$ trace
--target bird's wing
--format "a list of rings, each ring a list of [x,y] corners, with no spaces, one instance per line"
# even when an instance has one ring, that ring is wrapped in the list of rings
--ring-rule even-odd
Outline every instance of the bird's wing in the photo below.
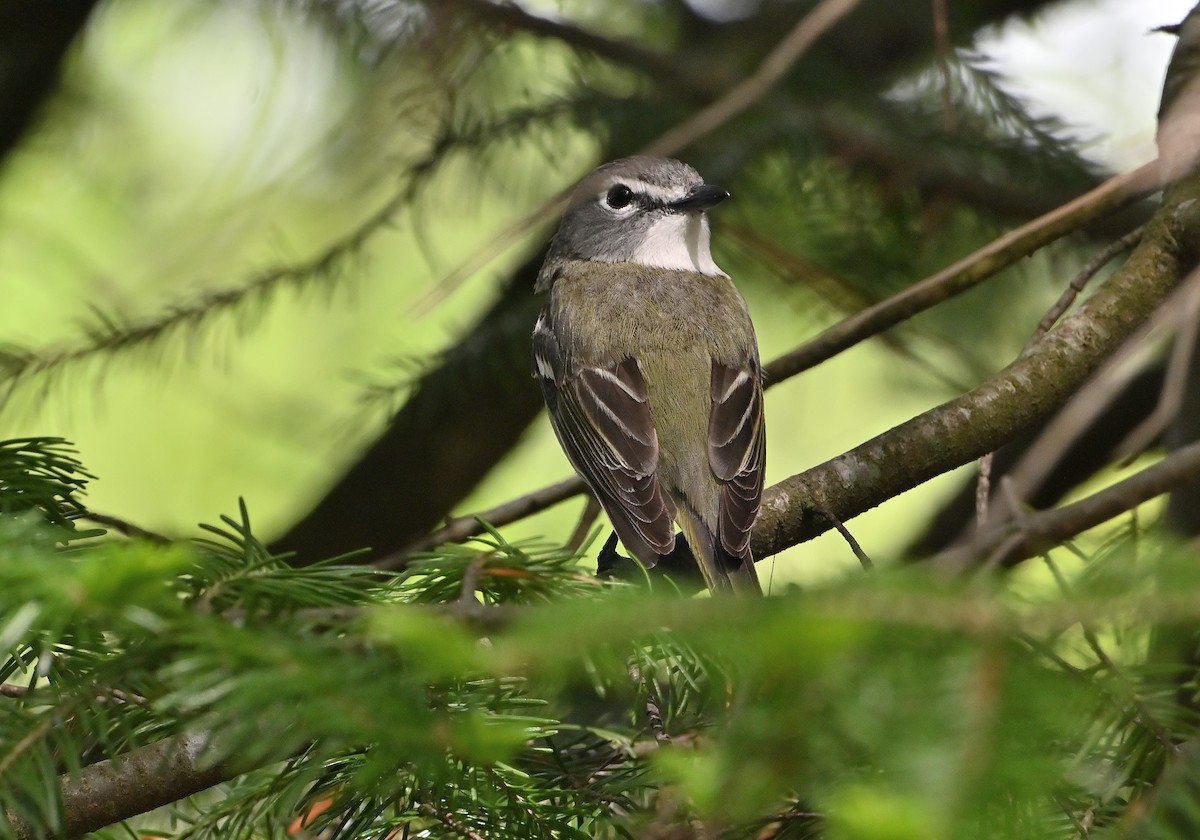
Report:
[[[765,436],[761,374],[757,359],[751,357],[744,366],[730,366],[713,361],[711,377],[711,405],[708,446],[710,467],[722,484],[718,525],[720,545],[733,557],[748,558],[750,533],[759,509],[762,494],[765,464]]]
[[[598,496],[626,547],[648,565],[654,565],[656,558],[643,555],[642,543],[656,554],[667,554],[674,546],[675,507],[661,487],[656,472],[659,451],[658,440],[648,404],[646,385],[637,359],[627,358],[607,366],[588,366],[567,372],[559,340],[543,315],[534,331],[534,372],[542,385],[553,426],[570,461]]]

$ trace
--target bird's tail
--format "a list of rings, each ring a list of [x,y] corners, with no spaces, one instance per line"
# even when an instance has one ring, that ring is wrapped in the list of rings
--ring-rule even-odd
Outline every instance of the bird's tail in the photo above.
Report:
[[[743,557],[733,555],[723,547],[719,538],[702,520],[688,509],[680,518],[680,524],[697,563],[710,591],[715,593],[735,592],[762,596],[762,590],[755,570],[753,558],[748,547]]]

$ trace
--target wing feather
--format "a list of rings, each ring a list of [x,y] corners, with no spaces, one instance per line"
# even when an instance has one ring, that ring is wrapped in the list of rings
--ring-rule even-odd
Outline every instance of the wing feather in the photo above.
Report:
[[[734,367],[713,361],[710,396],[712,401],[709,426],[709,459],[712,470],[722,484],[718,520],[718,530],[722,547],[735,557],[748,558],[750,534],[761,503],[765,463],[765,436],[761,374],[756,358],[751,358],[744,367]]]
[[[560,342],[547,318],[543,315],[534,331],[534,371],[542,385],[552,424],[571,463],[597,495],[627,548],[651,567],[658,559],[638,550],[643,544],[656,554],[668,554],[674,546],[675,507],[660,484],[656,472],[658,461],[658,441],[649,407],[645,382],[637,359],[628,358],[606,367],[588,366],[572,372],[564,362]]]

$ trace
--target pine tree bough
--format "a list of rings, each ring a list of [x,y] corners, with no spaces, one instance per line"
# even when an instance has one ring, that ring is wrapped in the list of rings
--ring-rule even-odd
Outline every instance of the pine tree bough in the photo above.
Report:
[[[1137,249],[1088,301],[999,374],[971,391],[930,410],[825,463],[775,485],[767,490],[752,544],[756,557],[768,556],[825,532],[831,525],[816,509],[824,507],[845,521],[936,476],[970,462],[1049,418],[1157,307],[1196,263],[1200,232],[1200,175],[1192,175],[1170,188]]]

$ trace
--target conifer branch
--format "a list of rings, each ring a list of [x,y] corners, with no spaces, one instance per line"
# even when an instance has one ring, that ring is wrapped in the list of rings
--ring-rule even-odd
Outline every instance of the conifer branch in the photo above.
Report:
[[[218,314],[234,310],[265,298],[282,286],[289,285],[298,288],[313,280],[332,277],[343,260],[358,252],[374,234],[386,226],[409,197],[407,190],[402,190],[347,234],[337,240],[319,254],[305,262],[265,269],[237,287],[208,294],[188,303],[172,307],[140,323],[120,323],[100,313],[95,313],[99,323],[88,328],[86,339],[76,344],[42,351],[17,348],[0,348],[0,383],[8,384],[0,399],[0,411],[23,382],[40,375],[52,374],[70,366],[102,356],[111,356],[152,345],[184,330],[194,333]]]

